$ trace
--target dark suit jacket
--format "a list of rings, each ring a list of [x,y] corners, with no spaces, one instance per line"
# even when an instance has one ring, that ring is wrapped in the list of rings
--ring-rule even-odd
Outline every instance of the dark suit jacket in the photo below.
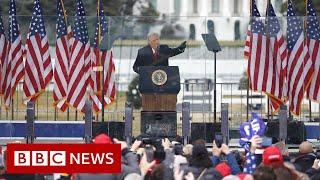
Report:
[[[179,54],[183,52],[184,51],[179,50],[179,48],[169,48],[168,45],[160,45],[158,49],[158,54],[154,58],[152,49],[150,45],[148,45],[138,50],[138,54],[134,64],[133,66],[133,70],[137,73],[139,73],[139,67],[142,66],[168,66],[168,58]]]

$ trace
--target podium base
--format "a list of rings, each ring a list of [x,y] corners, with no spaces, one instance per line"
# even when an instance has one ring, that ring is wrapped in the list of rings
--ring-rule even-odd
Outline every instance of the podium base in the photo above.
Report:
[[[142,134],[146,134],[155,137],[175,137],[177,134],[177,112],[175,111],[141,111],[141,132]]]

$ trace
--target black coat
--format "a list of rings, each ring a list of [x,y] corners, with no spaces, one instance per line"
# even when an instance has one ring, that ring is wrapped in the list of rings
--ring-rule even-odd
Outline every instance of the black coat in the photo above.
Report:
[[[169,46],[167,45],[159,45],[158,52],[156,56],[153,55],[152,47],[149,45],[138,50],[138,54],[134,64],[133,66],[133,70],[137,73],[139,73],[139,67],[142,66],[168,66],[168,58],[179,54],[183,52],[183,50],[181,50],[178,48],[169,48]]]
[[[307,154],[303,154],[294,159],[294,162],[293,163],[296,169],[297,170],[304,173],[312,167],[313,163],[316,158],[316,155],[313,153],[309,153]]]

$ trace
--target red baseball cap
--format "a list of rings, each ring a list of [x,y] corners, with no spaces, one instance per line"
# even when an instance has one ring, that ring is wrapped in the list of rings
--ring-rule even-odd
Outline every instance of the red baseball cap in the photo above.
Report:
[[[223,162],[215,166],[215,168],[223,177],[227,176],[231,174],[231,169],[229,165],[227,163]]]
[[[283,162],[283,157],[280,150],[276,147],[271,146],[271,147],[266,148],[263,153],[263,164],[266,165],[282,165],[284,161]]]
[[[93,139],[93,143],[96,144],[113,144],[113,142],[111,138],[107,135],[102,133],[103,134],[100,134]]]

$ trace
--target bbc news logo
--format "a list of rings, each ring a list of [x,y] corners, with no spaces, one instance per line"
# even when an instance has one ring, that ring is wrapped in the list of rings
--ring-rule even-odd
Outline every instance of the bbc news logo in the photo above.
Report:
[[[121,173],[121,148],[119,144],[7,144],[7,169],[8,173],[59,173],[63,172],[70,173]]]
[[[33,165],[34,166],[65,166],[66,164],[66,151],[14,151],[14,166],[29,166]]]

